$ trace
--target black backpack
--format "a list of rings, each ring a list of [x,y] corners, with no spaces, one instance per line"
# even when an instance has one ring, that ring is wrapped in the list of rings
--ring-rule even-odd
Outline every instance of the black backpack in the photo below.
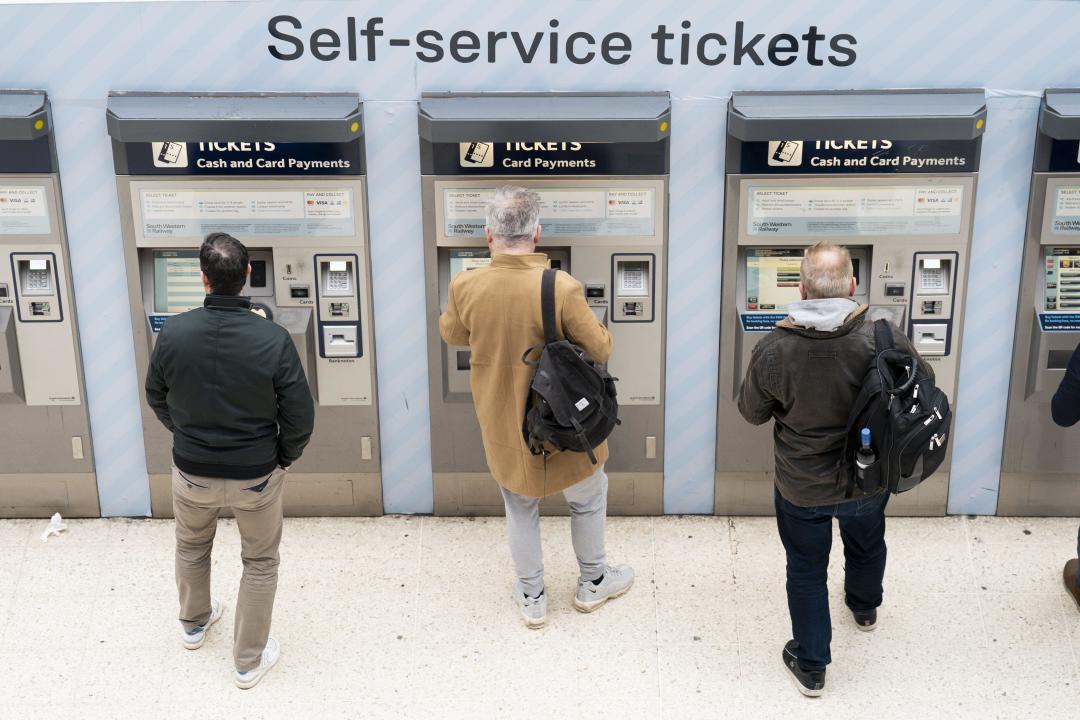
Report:
[[[852,497],[856,485],[866,493],[874,493],[884,488],[895,494],[910,490],[932,475],[945,459],[952,416],[947,396],[921,368],[915,357],[896,348],[890,325],[886,320],[877,320],[874,326],[875,358],[864,378],[862,388],[851,411],[847,425],[841,479],[847,474],[846,497]],[[874,462],[857,462],[861,443],[860,436],[864,427],[870,431]]]
[[[592,450],[603,442],[620,422],[617,416],[618,408],[614,378],[609,375],[604,367],[590,359],[583,349],[565,340],[559,340],[556,325],[555,294],[556,270],[546,269],[543,274],[541,285],[541,305],[545,339],[543,344],[529,348],[522,356],[523,362],[536,368],[530,387],[523,424],[524,439],[533,455],[548,454],[550,446],[560,451],[585,452],[594,465],[597,461]],[[528,358],[538,350],[540,355],[535,361]]]

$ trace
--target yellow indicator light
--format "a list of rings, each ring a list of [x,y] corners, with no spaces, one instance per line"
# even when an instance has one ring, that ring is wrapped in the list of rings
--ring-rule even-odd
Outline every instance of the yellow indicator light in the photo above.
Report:
[[[34,124],[34,129],[37,130],[42,130],[44,127],[44,122],[42,119],[38,119]]]
[[[983,128],[985,123],[984,119],[980,118],[981,119],[978,119],[976,123],[976,127],[977,129],[981,129]]]
[[[668,127],[668,123],[666,121],[662,121],[660,125],[660,129],[662,133],[663,132],[667,131]]]
[[[351,132],[355,133],[359,130],[360,126],[359,122],[354,122],[351,124],[350,128]]]

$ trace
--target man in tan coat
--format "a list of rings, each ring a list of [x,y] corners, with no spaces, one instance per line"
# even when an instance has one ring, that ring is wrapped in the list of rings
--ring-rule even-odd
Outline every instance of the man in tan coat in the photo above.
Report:
[[[543,343],[540,291],[542,273],[550,265],[546,255],[534,252],[541,236],[539,194],[520,187],[501,187],[488,205],[485,232],[492,260],[489,266],[460,273],[449,285],[447,310],[440,319],[441,337],[451,345],[469,345],[471,352],[471,388],[490,471],[501,488],[504,497],[510,546],[518,577],[513,593],[528,628],[539,628],[545,623],[547,610],[539,522],[540,498],[561,491],[570,506],[572,539],[580,570],[573,606],[587,613],[629,590],[634,580],[633,570],[627,565],[607,566],[604,539],[608,482],[603,466],[609,454],[606,441],[593,450],[598,462],[594,466],[585,453],[557,452],[545,458],[532,455],[525,442],[522,427],[533,368],[522,361],[524,351]],[[556,317],[561,336],[581,347],[597,362],[606,362],[612,350],[612,337],[588,307],[580,282],[560,271],[556,283]]]

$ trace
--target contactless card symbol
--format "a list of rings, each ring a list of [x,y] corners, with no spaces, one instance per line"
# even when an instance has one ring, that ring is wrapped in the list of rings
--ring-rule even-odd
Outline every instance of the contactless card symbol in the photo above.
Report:
[[[492,142],[463,142],[459,144],[459,160],[461,167],[493,167],[494,163],[494,154]]]
[[[188,156],[186,143],[180,142],[151,142],[151,148],[155,167],[169,167],[182,168],[188,166]]]
[[[803,145],[803,141],[769,141],[768,146],[768,166],[798,166],[802,164]]]

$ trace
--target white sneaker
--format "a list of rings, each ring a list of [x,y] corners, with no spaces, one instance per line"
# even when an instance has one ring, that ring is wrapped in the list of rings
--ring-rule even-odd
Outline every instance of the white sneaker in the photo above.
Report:
[[[526,626],[530,629],[540,629],[546,622],[548,605],[546,592],[542,592],[540,596],[535,598],[527,596],[515,583],[514,597]]]
[[[262,678],[276,663],[280,656],[280,646],[274,638],[268,638],[267,643],[262,653],[259,666],[251,671],[244,672],[236,671],[234,678],[236,686],[241,689],[250,689],[260,682]]]
[[[182,641],[185,648],[189,650],[196,650],[202,647],[205,642],[207,630],[222,617],[224,609],[222,603],[216,599],[211,599],[211,615],[205,625],[198,627],[191,631],[186,631],[181,626],[182,636]]]
[[[592,612],[610,600],[619,597],[624,594],[632,587],[634,580],[634,570],[626,564],[617,566],[606,566],[604,574],[599,584],[595,584],[591,581],[583,581],[579,579],[577,590],[573,602],[574,608],[583,613]]]

